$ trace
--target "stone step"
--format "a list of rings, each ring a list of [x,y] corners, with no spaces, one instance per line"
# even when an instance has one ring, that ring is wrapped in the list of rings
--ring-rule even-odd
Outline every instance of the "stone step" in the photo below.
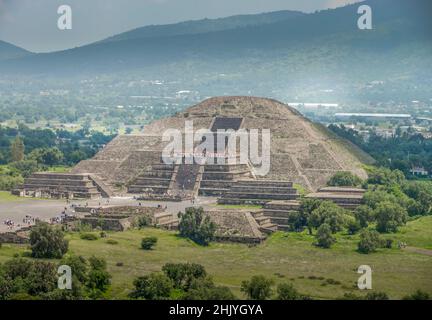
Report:
[[[154,177],[150,178],[142,178],[140,177],[136,179],[133,184],[136,185],[148,185],[161,186],[165,186],[165,185],[169,186],[171,179],[163,178],[158,178]]]
[[[231,188],[232,193],[233,192],[251,192],[251,193],[255,192],[262,193],[283,194],[297,194],[297,190],[293,188],[285,187],[280,187],[282,188],[276,187],[258,186],[254,186],[240,185],[234,184]]]
[[[93,185],[92,181],[88,179],[79,180],[63,179],[56,179],[40,178],[30,177],[25,179],[25,183],[27,184],[54,185],[60,185],[75,186],[92,187]]]
[[[199,195],[206,196],[221,196],[230,189],[222,188],[200,188],[199,191]]]
[[[218,198],[217,202],[218,204],[231,205],[264,205],[273,200],[267,199],[243,199],[233,198],[229,198],[221,197],[223,198]]]
[[[280,217],[268,217],[271,223],[273,223],[279,225],[288,225],[289,219],[290,218]]]
[[[239,180],[237,185],[242,186],[248,186],[265,187],[286,188],[293,188],[293,184],[292,182],[282,181],[259,180]]]
[[[276,200],[291,200],[299,198],[297,194],[280,194],[266,193],[244,192],[234,192],[230,191],[226,193],[225,193],[223,197],[223,198],[227,198],[248,199],[257,199]]]
[[[266,234],[270,234],[278,230],[278,226],[274,224],[268,223],[269,224],[261,225],[259,228],[260,231]]]
[[[51,190],[49,189],[58,190],[75,192],[90,193],[98,193],[98,191],[96,187],[95,186],[91,187],[70,186],[62,185],[58,185],[38,184],[29,184],[25,183],[22,185],[24,189],[29,190]]]
[[[287,211],[294,210],[298,210],[300,206],[300,202],[295,200],[291,200],[289,201],[272,201],[267,204],[266,203],[265,209],[278,210],[283,210]]]
[[[279,231],[291,231],[291,229],[289,225],[285,225],[277,224],[279,225],[277,227]]]
[[[265,216],[261,216],[259,217],[255,217],[255,219],[260,226],[269,225],[267,224],[272,224],[270,218]]]
[[[201,183],[201,187],[204,188],[224,188],[229,189],[227,188],[231,187],[234,182],[231,180],[202,180]]]
[[[293,214],[297,212],[296,210],[284,210],[270,209],[264,208],[264,215],[271,217],[288,217]]]

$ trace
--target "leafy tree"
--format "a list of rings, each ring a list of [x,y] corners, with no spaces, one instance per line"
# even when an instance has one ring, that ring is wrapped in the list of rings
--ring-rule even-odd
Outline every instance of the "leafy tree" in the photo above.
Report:
[[[130,297],[137,299],[141,298],[149,300],[158,300],[165,299],[169,298],[171,291],[173,288],[173,284],[170,278],[168,278],[165,274],[161,273],[152,273],[149,275],[143,276],[136,279],[133,284],[135,288],[130,295]]]
[[[368,227],[369,222],[373,221],[374,219],[373,212],[371,208],[366,205],[362,205],[357,207],[354,211],[354,216],[356,220],[359,224],[361,228],[365,228]]]
[[[179,226],[180,236],[188,238],[199,244],[204,245],[208,245],[214,238],[215,233],[216,229],[216,225],[211,221],[209,216],[204,214],[203,208],[187,208],[184,213],[179,213],[180,221]]]
[[[141,244],[141,248],[144,250],[151,250],[156,244],[158,239],[155,237],[145,237],[144,239],[143,237]]]
[[[89,292],[89,296],[94,299],[97,299],[102,297],[104,293],[109,289],[111,276],[106,269],[106,261],[103,259],[97,258],[93,256],[89,259],[90,267],[90,272],[89,270],[86,286]]]
[[[251,280],[242,281],[241,286],[241,291],[246,294],[249,299],[256,300],[265,300],[271,297],[272,293],[272,287],[273,283],[274,283],[272,279],[268,279],[261,275],[256,275],[251,278]]]
[[[13,140],[13,141],[10,147],[11,159],[12,162],[15,162],[22,161],[24,158],[25,147],[22,139],[18,136]]]
[[[309,218],[309,226],[318,229],[322,224],[326,223],[330,227],[332,234],[342,230],[346,222],[345,215],[346,215],[346,211],[334,203],[329,201],[323,201],[317,209],[313,210]]]
[[[334,175],[332,176],[328,182],[328,186],[345,186],[354,187],[358,186],[362,184],[362,180],[359,177],[348,171],[341,171],[343,172],[338,172]]]
[[[36,161],[32,160],[21,160],[23,161],[14,162],[9,164],[9,166],[13,169],[17,170],[24,177],[28,177],[39,169],[38,164]]]
[[[33,267],[31,268],[29,273],[26,278],[27,293],[35,296],[43,293],[47,293],[55,289],[57,285],[57,281],[58,277],[57,272],[57,267],[54,263],[39,261],[33,263]]]
[[[195,279],[192,281],[188,291],[183,294],[182,299],[187,300],[232,300],[236,299],[236,298],[228,287],[222,286],[215,286],[211,278],[206,276],[205,278]]]
[[[171,263],[167,263],[162,267],[162,271],[173,281],[174,288],[183,290],[187,291],[191,285],[192,281],[198,279],[204,279],[207,275],[205,268],[201,265],[193,263],[177,263],[179,264]]]
[[[366,229],[361,232],[360,236],[360,240],[358,244],[358,251],[361,253],[368,254],[376,251],[376,249],[380,247],[382,242],[382,241],[378,232],[374,230],[370,230]]]
[[[318,228],[316,236],[317,242],[317,246],[324,248],[330,248],[332,244],[336,242],[335,238],[332,236],[332,232],[331,227],[326,223],[324,223]]]
[[[399,184],[399,185],[405,181],[405,177],[402,171],[398,170],[389,170],[391,169],[380,167],[382,168],[373,167],[369,167],[371,168],[367,168],[368,174],[368,178],[367,182],[370,184],[386,185]]]
[[[404,225],[407,219],[407,214],[406,210],[399,205],[395,203],[388,202],[380,203],[374,211],[374,215],[376,219],[377,223],[377,230],[380,232],[396,232],[399,226]]]
[[[277,286],[277,300],[298,300],[302,299],[302,297],[300,293],[296,290],[292,284],[288,283],[282,283]]]
[[[304,198],[300,200],[300,205],[298,214],[297,214],[292,217],[290,217],[290,222],[293,224],[294,230],[300,230],[304,227],[308,227],[309,234],[312,234],[312,228],[310,224],[309,223],[312,212],[320,206],[322,202],[321,200],[309,198]]]
[[[31,229],[30,236],[30,243],[32,252],[32,256],[36,258],[60,258],[67,252],[68,248],[68,241],[64,239],[64,233],[59,229],[51,226],[47,223],[43,222],[39,222]]]

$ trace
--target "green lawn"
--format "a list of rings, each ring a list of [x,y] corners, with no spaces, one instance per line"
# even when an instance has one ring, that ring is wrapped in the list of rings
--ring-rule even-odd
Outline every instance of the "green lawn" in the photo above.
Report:
[[[230,287],[237,296],[241,297],[240,288],[241,281],[259,273],[274,279],[276,283],[287,281],[292,282],[299,291],[318,299],[338,298],[347,292],[362,293],[354,286],[359,276],[356,271],[359,266],[365,264],[371,266],[373,271],[373,288],[377,291],[384,291],[392,298],[400,298],[419,289],[432,293],[432,257],[396,249],[381,249],[375,253],[367,255],[356,253],[356,246],[359,236],[352,237],[339,233],[337,244],[330,249],[320,249],[312,245],[314,238],[304,233],[275,233],[261,245],[251,247],[242,244],[214,243],[207,247],[201,247],[188,240],[180,238],[175,233],[151,228],[141,230],[131,230],[126,232],[108,233],[108,238],[91,241],[81,240],[78,233],[68,234],[71,252],[87,257],[94,255],[107,259],[109,271],[113,276],[110,297],[115,298],[125,298],[132,287],[132,282],[135,277],[159,270],[166,262],[193,262],[202,264],[213,277],[216,283]],[[387,235],[388,238],[402,239],[412,245],[427,248],[432,248],[431,226],[432,217],[426,217],[419,220],[411,222],[397,235]],[[21,253],[27,250],[25,246],[4,245],[0,250],[0,262],[10,258],[17,252]],[[140,241],[145,236],[158,236],[158,243],[153,251],[140,250]],[[325,279],[334,279],[341,283],[335,285],[325,284]],[[115,246],[106,243],[107,239],[114,239],[119,242]],[[117,262],[123,262],[123,267],[116,266]]]
[[[25,200],[24,198],[12,195],[9,191],[0,191],[0,203],[15,201],[21,201]]]

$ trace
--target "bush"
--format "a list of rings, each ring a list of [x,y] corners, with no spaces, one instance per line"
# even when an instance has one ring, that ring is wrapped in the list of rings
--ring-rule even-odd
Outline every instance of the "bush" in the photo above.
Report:
[[[416,292],[410,295],[404,297],[403,300],[430,300],[431,298],[429,294],[420,290],[417,290]]]
[[[236,298],[228,287],[220,286],[215,286],[211,278],[207,277],[193,280],[187,292],[183,293],[182,299],[187,300],[235,300]]]
[[[89,293],[89,297],[92,299],[98,299],[102,297],[104,293],[109,289],[111,276],[106,269],[106,261],[103,259],[97,258],[93,255],[89,260],[90,266],[90,270],[88,274],[88,279],[86,283]]]
[[[273,280],[265,278],[264,276],[258,275],[252,277],[250,281],[243,281],[241,284],[241,291],[246,294],[249,299],[256,300],[265,300],[271,297],[272,291]]]
[[[355,234],[359,231],[361,230],[361,226],[358,220],[352,219],[351,218],[348,222],[347,226],[348,232],[350,235],[354,235]]]
[[[360,240],[358,244],[358,251],[361,253],[368,254],[372,252],[375,252],[377,248],[381,247],[381,241],[380,236],[378,232],[374,230],[367,230],[367,229],[362,231],[360,235]]]
[[[136,279],[133,283],[135,288],[130,295],[131,298],[139,299],[140,298],[151,300],[155,300],[166,299],[170,296],[170,293],[173,288],[173,284],[170,278],[168,278],[165,274],[161,273],[152,273],[152,274],[140,277]]]
[[[106,242],[107,244],[114,245],[118,244],[118,241],[117,241],[113,239],[108,239]]]
[[[346,223],[346,211],[334,203],[329,201],[323,201],[319,206],[319,207],[312,211],[308,222],[310,227],[316,228],[318,229],[321,225],[325,223],[329,226],[332,233],[335,233],[342,230],[342,229]]]
[[[155,237],[146,237],[142,239],[141,244],[141,248],[144,250],[152,250],[152,249],[156,244],[158,239]]]
[[[30,230],[30,242],[32,253],[33,258],[55,258],[60,259],[67,252],[68,248],[68,241],[64,239],[64,233],[59,229],[51,226],[47,223],[43,222],[39,222]]]
[[[341,186],[354,187],[358,186],[362,184],[362,180],[357,176],[348,171],[344,171],[342,172],[338,172],[330,178],[330,179],[327,184],[329,186]]]
[[[384,292],[369,292],[371,293],[367,293],[365,297],[366,300],[389,300],[389,296]]]
[[[277,300],[300,300],[301,296],[297,290],[296,290],[292,284],[286,283],[282,283],[277,286]]]
[[[82,233],[81,235],[80,233],[80,238],[84,240],[86,240],[93,241],[98,239],[98,236],[96,234],[92,233]]]
[[[151,225],[151,221],[152,221],[150,217],[146,215],[142,215],[144,216],[140,216],[136,219],[135,224],[137,228],[141,229],[143,228]]]
[[[205,268],[201,265],[193,263],[180,263],[176,264],[172,263],[167,263],[162,267],[162,271],[172,280],[174,288],[179,289],[186,291],[190,288],[191,284],[194,280],[204,279],[207,275]]]
[[[185,213],[179,213],[180,221],[179,226],[180,236],[188,238],[201,245],[208,245],[214,238],[215,233],[216,229],[216,225],[211,221],[209,216],[205,216],[203,208],[187,208]]]
[[[323,248],[330,248],[332,244],[334,244],[336,241],[332,234],[330,226],[328,224],[324,223],[318,228],[316,237],[317,241],[316,245]]]
[[[377,222],[377,230],[380,232],[397,232],[398,227],[406,223],[407,218],[407,214],[406,210],[399,205],[395,203],[387,202],[381,202],[377,207],[374,212],[375,217]]]

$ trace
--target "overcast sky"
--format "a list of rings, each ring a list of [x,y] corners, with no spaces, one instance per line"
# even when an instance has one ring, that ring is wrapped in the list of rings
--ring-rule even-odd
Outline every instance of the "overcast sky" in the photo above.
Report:
[[[60,50],[82,45],[88,43],[141,26],[153,24],[163,24],[195,19],[223,17],[238,14],[258,13],[281,10],[297,10],[305,12],[312,12],[316,10],[341,6],[348,3],[358,2],[358,0],[0,0],[0,39],[14,44],[31,51],[38,52]],[[57,11],[58,7],[64,4],[71,5],[73,16],[73,30],[59,31],[57,25],[58,16]]]

